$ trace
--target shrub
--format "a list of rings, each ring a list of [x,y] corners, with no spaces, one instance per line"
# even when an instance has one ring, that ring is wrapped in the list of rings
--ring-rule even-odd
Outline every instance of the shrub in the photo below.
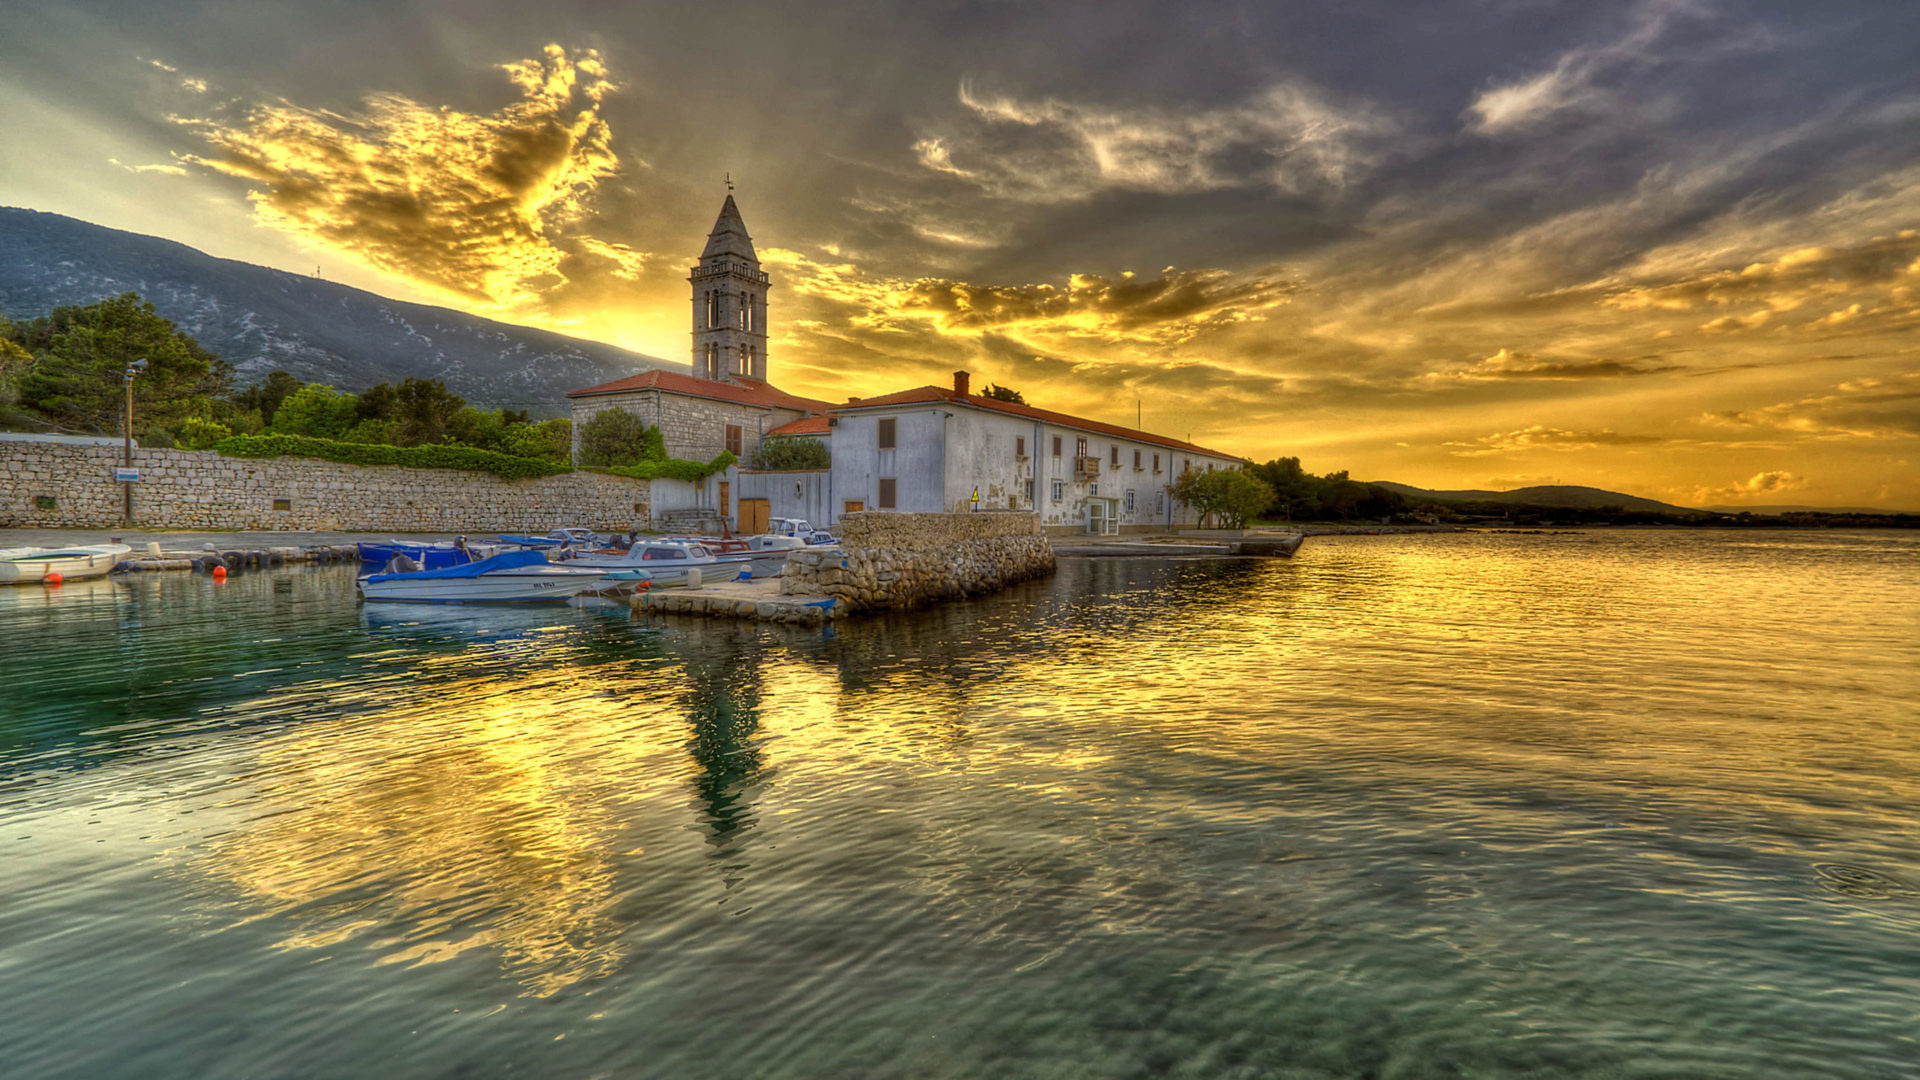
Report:
[[[764,438],[749,459],[749,468],[763,470],[805,470],[830,468],[832,455],[823,440],[805,436],[775,435]]]
[[[178,437],[178,444],[180,448],[192,450],[209,450],[217,443],[235,433],[226,425],[196,417],[187,419],[181,426]]]
[[[631,466],[646,461],[666,461],[663,437],[657,428],[650,427],[638,416],[621,408],[610,408],[595,414],[581,426],[578,464],[601,466]]]
[[[738,459],[730,452],[725,451],[706,464],[678,459],[667,459],[643,461],[633,465],[606,467],[599,470],[615,475],[636,479],[650,480],[662,478],[680,480],[692,483],[724,470],[737,463]]]
[[[308,457],[348,464],[451,469],[486,472],[507,479],[556,475],[571,471],[568,467],[548,461],[535,460],[466,447],[439,445],[412,447],[351,443],[300,436],[276,435],[234,436],[219,441],[213,448],[225,456],[249,458],[268,458],[286,456]]]

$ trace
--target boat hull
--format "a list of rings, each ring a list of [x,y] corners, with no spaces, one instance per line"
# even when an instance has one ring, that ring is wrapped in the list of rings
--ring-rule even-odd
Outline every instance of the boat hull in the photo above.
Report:
[[[360,580],[360,589],[366,600],[450,603],[487,603],[559,601],[567,599],[595,585],[605,576],[600,572],[554,567],[547,569],[484,574],[476,577],[444,579],[424,578],[411,579],[392,574],[382,581]]]
[[[49,549],[29,552],[0,560],[0,584],[31,584],[43,582],[53,573],[59,573],[64,580],[76,580],[104,576],[133,552],[128,545],[96,545],[84,547]]]

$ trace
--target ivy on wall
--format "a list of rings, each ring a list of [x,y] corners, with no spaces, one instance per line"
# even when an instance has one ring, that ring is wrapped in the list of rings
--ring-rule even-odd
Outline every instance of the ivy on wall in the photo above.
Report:
[[[429,445],[406,447],[376,444],[346,443],[328,439],[291,435],[236,435],[219,440],[212,448],[224,456],[245,458],[306,457],[346,464],[482,471],[506,479],[552,476],[573,471],[567,466],[538,459],[519,457],[463,446]]]

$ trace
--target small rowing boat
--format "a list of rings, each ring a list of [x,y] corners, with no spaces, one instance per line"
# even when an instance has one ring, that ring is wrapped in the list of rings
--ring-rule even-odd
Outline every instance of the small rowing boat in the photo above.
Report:
[[[0,551],[0,584],[39,583],[58,573],[64,581],[104,576],[132,552],[132,548],[124,543],[60,548],[22,548]]]

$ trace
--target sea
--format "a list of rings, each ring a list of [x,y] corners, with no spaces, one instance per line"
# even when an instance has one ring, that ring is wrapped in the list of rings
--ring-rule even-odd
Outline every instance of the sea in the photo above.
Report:
[[[211,578],[178,572],[0,590],[0,1071],[19,1078],[1395,1078],[1909,1078],[1920,1076],[1920,535],[1911,532],[1617,530],[1311,538],[1294,559],[1062,559],[1057,574],[986,598],[807,629],[578,608],[363,604],[347,568],[315,565]]]

